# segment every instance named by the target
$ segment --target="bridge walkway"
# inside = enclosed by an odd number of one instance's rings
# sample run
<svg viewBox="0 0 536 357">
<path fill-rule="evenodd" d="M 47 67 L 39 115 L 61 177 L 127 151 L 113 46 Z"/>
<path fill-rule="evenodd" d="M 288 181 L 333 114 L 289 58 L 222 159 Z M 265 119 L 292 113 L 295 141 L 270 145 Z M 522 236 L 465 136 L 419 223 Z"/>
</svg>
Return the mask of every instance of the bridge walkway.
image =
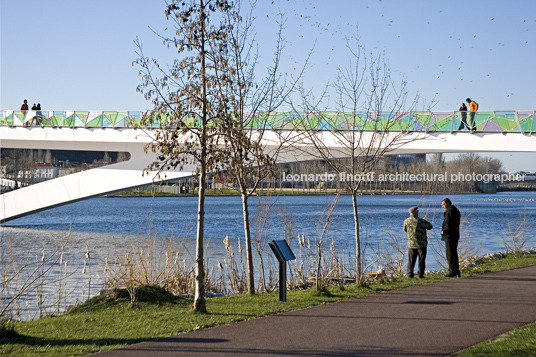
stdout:
<svg viewBox="0 0 536 357">
<path fill-rule="evenodd" d="M 149 355 L 168 356 L 226 356 L 249 355 L 262 356 L 289 355 L 312 356 L 352 356 L 359 355 L 390 356 L 395 355 L 418 356 L 444 356 L 497 336 L 514 328 L 536 321 L 536 266 L 445 281 L 378 294 L 363 298 L 335 303 L 197 331 L 167 338 L 131 345 L 123 349 L 104 352 L 102 356 L 145 356 Z"/>
</svg>

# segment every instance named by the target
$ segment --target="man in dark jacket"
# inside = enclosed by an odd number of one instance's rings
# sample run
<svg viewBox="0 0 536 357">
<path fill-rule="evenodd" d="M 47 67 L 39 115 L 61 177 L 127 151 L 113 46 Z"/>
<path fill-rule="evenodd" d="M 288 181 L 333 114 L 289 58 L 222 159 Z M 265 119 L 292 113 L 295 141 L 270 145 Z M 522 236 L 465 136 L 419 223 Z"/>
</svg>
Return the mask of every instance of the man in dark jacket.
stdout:
<svg viewBox="0 0 536 357">
<path fill-rule="evenodd" d="M 441 201 L 441 205 L 444 210 L 444 219 L 441 232 L 442 240 L 445 241 L 446 247 L 446 257 L 449 267 L 449 271 L 446 277 L 460 277 L 459 265 L 457 248 L 460 236 L 460 212 L 451 202 L 449 198 L 446 198 Z"/>
</svg>

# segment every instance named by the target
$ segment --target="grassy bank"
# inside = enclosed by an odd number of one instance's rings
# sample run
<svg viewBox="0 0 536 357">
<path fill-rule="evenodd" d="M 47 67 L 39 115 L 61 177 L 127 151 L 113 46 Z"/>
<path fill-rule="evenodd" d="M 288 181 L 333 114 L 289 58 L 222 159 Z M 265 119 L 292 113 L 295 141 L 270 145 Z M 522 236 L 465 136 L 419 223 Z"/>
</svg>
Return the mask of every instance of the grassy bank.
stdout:
<svg viewBox="0 0 536 357">
<path fill-rule="evenodd" d="M 125 291 L 117 291 L 107 296 L 95 297 L 66 314 L 58 316 L 50 316 L 34 321 L 15 323 L 15 335 L 1 340 L 0 345 L 0 355 L 48 355 L 52 356 L 65 355 L 81 355 L 120 347 L 145 340 L 174 335 L 183 332 L 283 312 L 346 299 L 361 297 L 383 291 L 398 289 L 414 285 L 421 285 L 446 280 L 441 274 L 433 274 L 422 280 L 418 279 L 394 278 L 361 286 L 355 284 L 342 286 L 330 286 L 320 292 L 314 290 L 288 291 L 288 303 L 279 303 L 277 293 L 261 294 L 253 296 L 243 295 L 211 298 L 207 299 L 208 314 L 198 314 L 190 311 L 191 300 L 173 296 L 160 289 L 147 287 L 138 291 L 135 304 L 131 306 L 129 294 Z M 503 259 L 488 260 L 477 266 L 463 271 L 463 277 L 486 272 L 505 270 L 536 264 L 536 255 L 524 255 L 519 257 L 509 256 Z"/>
</svg>

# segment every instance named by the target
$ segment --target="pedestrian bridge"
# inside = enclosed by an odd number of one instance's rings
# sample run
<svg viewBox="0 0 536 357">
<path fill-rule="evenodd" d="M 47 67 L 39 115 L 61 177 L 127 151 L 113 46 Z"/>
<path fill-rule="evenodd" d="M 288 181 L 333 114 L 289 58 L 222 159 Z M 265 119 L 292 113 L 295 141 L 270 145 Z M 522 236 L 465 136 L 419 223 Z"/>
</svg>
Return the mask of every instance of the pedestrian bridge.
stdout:
<svg viewBox="0 0 536 357">
<path fill-rule="evenodd" d="M 418 112 L 372 113 L 322 112 L 310 113 L 280 112 L 253 117 L 247 124 L 255 136 L 263 131 L 262 142 L 267 152 L 278 152 L 277 161 L 281 163 L 303 161 L 317 158 L 307 128 L 315 128 L 313 135 L 322 140 L 333 156 L 340 157 L 348 156 L 342 137 L 353 131 L 359 131 L 363 138 L 363 145 L 384 145 L 390 138 L 399 137 L 404 144 L 394 146 L 390 154 L 469 152 L 527 152 L 536 151 L 536 123 L 534 119 L 535 111 L 496 111 L 492 112 L 477 112 L 474 118 L 475 131 L 468 131 L 462 122 L 472 120 L 459 112 Z M 0 111 L 0 148 L 105 151 L 126 152 L 130 154 L 130 160 L 73 174 L 46 181 L 0 195 L 0 223 L 50 208 L 120 190 L 152 183 L 156 173 L 142 174 L 143 170 L 156 159 L 155 153 L 144 153 L 144 147 L 152 141 L 152 134 L 160 124 L 153 112 L 109 111 Z M 169 171 L 164 174 L 167 180 L 192 176 L 195 171 L 195 166 L 187 166 L 180 170 Z M 386 140 L 374 141 L 380 131 Z M 145 125 L 147 118 L 153 118 L 151 125 Z"/>
</svg>

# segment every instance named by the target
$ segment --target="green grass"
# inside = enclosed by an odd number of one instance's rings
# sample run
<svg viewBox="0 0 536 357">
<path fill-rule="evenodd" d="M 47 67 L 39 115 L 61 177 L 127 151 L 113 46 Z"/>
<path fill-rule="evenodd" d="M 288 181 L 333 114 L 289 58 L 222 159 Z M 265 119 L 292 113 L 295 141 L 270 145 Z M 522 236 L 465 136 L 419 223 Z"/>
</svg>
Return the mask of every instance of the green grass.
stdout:
<svg viewBox="0 0 536 357">
<path fill-rule="evenodd" d="M 513 330 L 494 339 L 474 346 L 455 354 L 455 356 L 529 356 L 536 356 L 536 323 L 532 323 L 530 324 Z"/>
<path fill-rule="evenodd" d="M 372 294 L 378 292 L 437 282 L 446 279 L 440 274 L 433 274 L 424 279 L 393 278 L 382 282 L 371 283 L 361 286 L 354 284 L 342 286 L 328 286 L 319 294 L 313 289 L 287 292 L 287 303 L 278 302 L 278 293 L 221 297 L 207 299 L 207 315 L 191 312 L 191 300 L 173 296 L 158 288 L 147 287 L 138 291 L 135 305 L 131 305 L 129 295 L 124 291 L 117 291 L 111 296 L 100 296 L 93 298 L 66 314 L 58 316 L 48 316 L 39 320 L 15 323 L 16 335 L 0 340 L 0 355 L 22 355 L 26 356 L 41 355 L 57 356 L 62 355 L 82 355 L 116 348 L 150 339 L 175 335 L 180 333 L 281 312 L 294 310 Z M 536 256 L 522 256 L 486 261 L 477 267 L 465 270 L 462 276 L 467 276 L 492 271 L 504 270 L 536 264 Z"/>
</svg>

